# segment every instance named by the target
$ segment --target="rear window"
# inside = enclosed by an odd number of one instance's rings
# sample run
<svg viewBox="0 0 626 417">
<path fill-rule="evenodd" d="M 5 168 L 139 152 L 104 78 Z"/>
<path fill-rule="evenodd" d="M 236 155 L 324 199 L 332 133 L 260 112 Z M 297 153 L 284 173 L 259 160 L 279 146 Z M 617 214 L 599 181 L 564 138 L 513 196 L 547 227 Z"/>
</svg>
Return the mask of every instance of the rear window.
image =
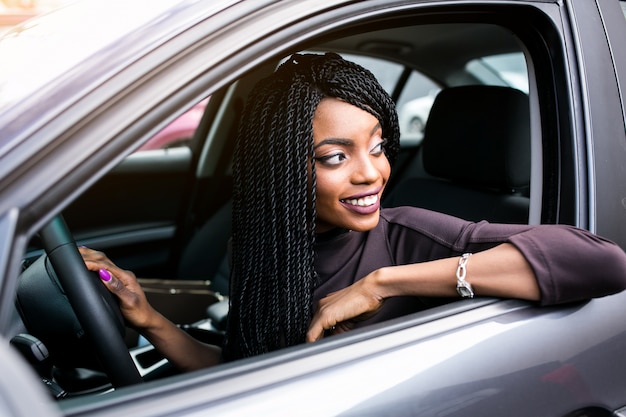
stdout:
<svg viewBox="0 0 626 417">
<path fill-rule="evenodd" d="M 528 93 L 528 75 L 525 58 L 522 52 L 517 53 L 511 53 L 484 57 L 470 61 L 466 66 L 466 71 L 472 74 L 484 84 L 493 85 L 500 85 L 512 87 Z"/>
</svg>

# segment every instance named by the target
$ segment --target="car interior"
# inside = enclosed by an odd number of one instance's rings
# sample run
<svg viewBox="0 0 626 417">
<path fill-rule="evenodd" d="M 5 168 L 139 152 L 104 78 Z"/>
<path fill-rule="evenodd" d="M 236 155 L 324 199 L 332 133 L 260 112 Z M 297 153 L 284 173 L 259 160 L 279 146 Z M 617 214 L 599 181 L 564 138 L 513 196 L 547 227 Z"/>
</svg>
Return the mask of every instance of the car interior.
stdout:
<svg viewBox="0 0 626 417">
<path fill-rule="evenodd" d="M 412 176 L 403 178 L 387 196 L 388 206 L 410 205 L 447 213 L 468 220 L 523 224 L 528 222 L 530 177 L 530 125 L 528 99 L 523 92 L 509 87 L 472 85 L 447 88 L 441 91 L 435 99 L 425 128 L 421 151 L 423 167 L 429 176 Z M 472 204 L 458 204 L 469 200 Z"/>
<path fill-rule="evenodd" d="M 372 70 L 396 102 L 401 121 L 401 151 L 383 201 L 383 206 L 415 205 L 475 221 L 526 223 L 537 220 L 542 207 L 532 204 L 534 195 L 541 194 L 541 180 L 532 182 L 531 163 L 537 152 L 531 133 L 534 116 L 528 91 L 534 91 L 530 62 L 534 58 L 513 29 L 487 21 L 383 22 L 374 26 L 374 30 L 357 27 L 325 35 L 299 49 L 315 53 L 336 52 Z M 195 337 L 220 344 L 228 311 L 229 274 L 228 249 L 230 230 L 232 181 L 231 162 L 238 119 L 250 89 L 260 79 L 273 71 L 288 54 L 281 53 L 211 95 L 191 141 L 183 146 L 136 151 L 63 210 L 63 218 L 77 244 L 103 251 L 120 266 L 132 270 L 141 280 L 151 301 Z M 58 398 L 105 392 L 116 385 L 89 351 L 81 331 L 54 274 L 54 267 L 44 259 L 45 233 L 34 238 L 26 255 L 16 303 L 19 317 L 13 342 L 50 386 L 51 394 Z M 141 337 L 130 329 L 122 329 L 133 361 L 145 381 L 178 373 Z M 425 104 L 425 113 L 406 114 L 414 103 Z M 36 302 L 44 294 L 57 302 L 57 307 Z M 190 103 L 171 117 L 180 117 L 196 103 Z"/>
</svg>

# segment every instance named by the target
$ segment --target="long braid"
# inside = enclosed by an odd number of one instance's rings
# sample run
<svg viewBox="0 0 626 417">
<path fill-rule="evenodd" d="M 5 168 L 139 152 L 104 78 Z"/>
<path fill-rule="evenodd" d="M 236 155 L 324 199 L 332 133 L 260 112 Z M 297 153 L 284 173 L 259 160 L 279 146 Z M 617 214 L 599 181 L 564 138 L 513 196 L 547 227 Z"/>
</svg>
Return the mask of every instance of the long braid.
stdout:
<svg viewBox="0 0 626 417">
<path fill-rule="evenodd" d="M 369 71 L 334 54 L 320 55 L 294 55 L 271 76 L 259 82 L 250 94 L 243 114 L 235 151 L 234 172 L 233 225 L 233 277 L 231 281 L 231 302 L 224 358 L 229 360 L 256 355 L 303 342 L 314 310 L 312 302 L 317 279 L 314 267 L 315 223 L 315 172 L 312 119 L 319 102 L 325 97 L 336 97 L 369 112 L 378 118 L 388 142 L 385 151 L 391 162 L 398 151 L 399 128 L 394 103 Z"/>
</svg>

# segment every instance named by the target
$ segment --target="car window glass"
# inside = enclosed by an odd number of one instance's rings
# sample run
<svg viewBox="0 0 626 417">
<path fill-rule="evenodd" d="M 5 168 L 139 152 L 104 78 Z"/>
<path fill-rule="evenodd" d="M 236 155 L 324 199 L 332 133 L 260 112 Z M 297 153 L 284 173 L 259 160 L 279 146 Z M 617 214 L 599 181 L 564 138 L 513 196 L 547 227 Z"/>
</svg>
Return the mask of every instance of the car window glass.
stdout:
<svg viewBox="0 0 626 417">
<path fill-rule="evenodd" d="M 190 145 L 195 131 L 199 124 L 209 99 L 208 98 L 201 101 L 170 123 L 141 146 L 137 151 L 160 149 L 166 149 Z"/>
<path fill-rule="evenodd" d="M 626 17 L 626 1 L 620 1 L 620 5 L 624 14 L 625 19 Z"/>
<path fill-rule="evenodd" d="M 384 60 L 355 54 L 341 54 L 344 58 L 352 61 L 370 70 L 375 76 L 384 89 L 390 94 L 392 93 L 403 71 L 403 66 L 399 64 Z"/>
<path fill-rule="evenodd" d="M 413 70 L 406 81 L 398 98 L 396 105 L 399 117 L 401 135 L 400 139 L 401 147 L 418 143 L 422 139 L 424 125 L 434 97 L 440 88 L 434 81 L 417 71 Z M 389 94 L 393 94 L 399 82 L 405 67 L 397 63 L 354 54 L 342 54 L 345 58 L 353 61 L 370 70 Z"/>
<path fill-rule="evenodd" d="M 420 143 L 423 137 L 424 128 L 432 105 L 435 97 L 441 88 L 434 81 L 417 71 L 412 71 L 403 90 L 399 97 L 397 105 L 401 135 L 401 145 L 405 146 L 416 145 Z"/>
<path fill-rule="evenodd" d="M 523 53 L 517 52 L 483 57 L 469 61 L 466 65 L 466 70 L 480 80 L 482 84 L 493 85 L 502 85 L 516 88 L 528 94 L 528 77 L 525 60 Z"/>
</svg>

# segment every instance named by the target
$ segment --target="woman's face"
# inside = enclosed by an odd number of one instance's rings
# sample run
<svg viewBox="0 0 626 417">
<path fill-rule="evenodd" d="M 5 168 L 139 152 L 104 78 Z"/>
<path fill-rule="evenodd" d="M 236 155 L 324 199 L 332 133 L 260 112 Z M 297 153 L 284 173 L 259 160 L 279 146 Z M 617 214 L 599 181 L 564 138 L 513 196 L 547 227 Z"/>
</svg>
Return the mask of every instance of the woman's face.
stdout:
<svg viewBox="0 0 626 417">
<path fill-rule="evenodd" d="M 384 141 L 380 124 L 377 118 L 364 110 L 335 98 L 324 98 L 317 107 L 313 120 L 314 147 L 317 179 L 316 232 L 321 233 L 338 227 L 356 231 L 367 231 L 375 227 L 379 220 L 380 200 L 390 174 L 390 165 L 383 151 Z"/>
</svg>

